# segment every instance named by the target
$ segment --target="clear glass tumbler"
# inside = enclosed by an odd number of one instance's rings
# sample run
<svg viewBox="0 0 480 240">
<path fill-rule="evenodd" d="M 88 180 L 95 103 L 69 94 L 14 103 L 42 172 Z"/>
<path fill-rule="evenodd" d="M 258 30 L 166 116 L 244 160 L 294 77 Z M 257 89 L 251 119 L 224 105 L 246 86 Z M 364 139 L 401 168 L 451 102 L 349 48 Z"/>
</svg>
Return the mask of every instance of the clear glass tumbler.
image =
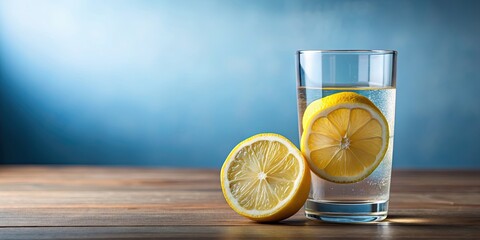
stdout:
<svg viewBox="0 0 480 240">
<path fill-rule="evenodd" d="M 395 85 L 396 79 L 396 51 L 383 50 L 303 50 L 297 52 L 297 90 L 299 133 L 301 139 L 303 132 L 302 120 L 307 106 L 314 101 L 341 92 L 353 92 L 365 96 L 379 109 L 387 121 L 389 130 L 388 146 L 381 162 L 365 179 L 352 183 L 342 183 L 326 180 L 312 170 L 312 182 L 310 194 L 305 206 L 306 218 L 334 222 L 348 222 L 352 223 L 380 221 L 387 217 L 392 163 L 394 131 L 395 105 L 396 91 Z M 346 168 L 350 167 L 346 164 Z"/>
</svg>

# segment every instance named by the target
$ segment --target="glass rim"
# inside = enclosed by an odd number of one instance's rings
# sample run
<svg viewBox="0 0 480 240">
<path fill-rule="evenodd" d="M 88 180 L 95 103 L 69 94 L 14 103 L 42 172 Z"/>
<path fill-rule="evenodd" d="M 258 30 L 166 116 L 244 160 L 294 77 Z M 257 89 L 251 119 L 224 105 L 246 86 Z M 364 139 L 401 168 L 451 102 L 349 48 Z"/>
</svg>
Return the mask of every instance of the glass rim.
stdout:
<svg viewBox="0 0 480 240">
<path fill-rule="evenodd" d="M 380 49 L 378 50 L 298 50 L 297 53 L 298 55 L 303 54 L 312 54 L 316 53 L 325 54 L 386 54 L 397 54 L 397 51 L 393 50 L 386 50 Z"/>
</svg>

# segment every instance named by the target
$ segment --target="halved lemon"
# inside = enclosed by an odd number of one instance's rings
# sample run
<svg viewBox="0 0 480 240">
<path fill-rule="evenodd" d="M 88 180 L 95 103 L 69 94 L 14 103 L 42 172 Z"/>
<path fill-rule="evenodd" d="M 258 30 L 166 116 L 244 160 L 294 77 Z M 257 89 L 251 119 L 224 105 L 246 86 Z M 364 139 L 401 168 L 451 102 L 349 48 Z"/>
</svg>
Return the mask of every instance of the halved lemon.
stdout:
<svg viewBox="0 0 480 240">
<path fill-rule="evenodd" d="M 222 189 L 225 199 L 232 209 L 239 214 L 256 221 L 263 222 L 280 221 L 293 215 L 301 208 L 307 199 L 310 187 L 310 171 L 304 158 L 296 146 L 283 136 L 271 133 L 265 133 L 253 136 L 241 142 L 230 152 L 223 165 L 220 176 Z"/>
<path fill-rule="evenodd" d="M 338 183 L 351 183 L 360 181 L 369 176 L 377 167 L 384 157 L 388 147 L 389 131 L 387 120 L 381 112 L 368 98 L 353 92 L 341 92 L 322 98 L 311 103 L 305 111 L 302 121 L 304 127 L 301 142 L 302 153 L 305 155 L 310 167 L 315 174 L 326 180 Z"/>
</svg>

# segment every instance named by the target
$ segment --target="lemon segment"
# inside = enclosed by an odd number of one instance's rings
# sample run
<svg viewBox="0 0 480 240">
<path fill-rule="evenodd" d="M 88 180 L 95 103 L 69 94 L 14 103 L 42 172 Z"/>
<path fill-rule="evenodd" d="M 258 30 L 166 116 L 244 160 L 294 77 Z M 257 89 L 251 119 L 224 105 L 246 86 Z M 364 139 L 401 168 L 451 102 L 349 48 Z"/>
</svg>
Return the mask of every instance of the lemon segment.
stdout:
<svg viewBox="0 0 480 240">
<path fill-rule="evenodd" d="M 289 217 L 294 214 L 302 207 L 308 196 L 310 188 L 310 171 L 306 162 L 300 151 L 291 142 L 281 135 L 269 133 L 255 135 L 241 142 L 231 151 L 223 165 L 220 176 L 222 189 L 225 199 L 232 209 L 241 215 L 256 221 L 263 222 L 279 221 Z"/>
<path fill-rule="evenodd" d="M 369 176 L 376 168 L 383 159 L 388 148 L 389 130 L 387 120 L 381 112 L 368 98 L 353 92 L 341 92 L 322 98 L 311 103 L 305 111 L 302 121 L 304 127 L 301 142 L 302 152 L 305 156 L 310 167 L 315 174 L 326 180 L 338 183 L 352 183 L 360 181 Z"/>
</svg>

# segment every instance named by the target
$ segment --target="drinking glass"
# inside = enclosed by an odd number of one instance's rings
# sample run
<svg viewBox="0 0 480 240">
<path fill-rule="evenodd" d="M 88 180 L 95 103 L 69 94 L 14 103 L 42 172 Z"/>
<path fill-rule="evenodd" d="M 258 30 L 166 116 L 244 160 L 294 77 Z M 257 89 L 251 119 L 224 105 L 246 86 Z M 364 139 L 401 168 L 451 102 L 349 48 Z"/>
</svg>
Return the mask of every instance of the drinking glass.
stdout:
<svg viewBox="0 0 480 240">
<path fill-rule="evenodd" d="M 369 176 L 355 183 L 336 183 L 321 178 L 312 171 L 312 183 L 309 197 L 305 204 L 306 218 L 334 222 L 348 222 L 352 223 L 380 221 L 387 217 L 390 187 L 393 149 L 396 88 L 396 51 L 388 50 L 301 50 L 296 53 L 298 117 L 300 139 L 303 132 L 302 120 L 306 107 L 314 101 L 339 92 L 354 92 L 368 98 L 381 112 L 387 120 L 389 129 L 388 147 L 382 161 Z"/>
</svg>

